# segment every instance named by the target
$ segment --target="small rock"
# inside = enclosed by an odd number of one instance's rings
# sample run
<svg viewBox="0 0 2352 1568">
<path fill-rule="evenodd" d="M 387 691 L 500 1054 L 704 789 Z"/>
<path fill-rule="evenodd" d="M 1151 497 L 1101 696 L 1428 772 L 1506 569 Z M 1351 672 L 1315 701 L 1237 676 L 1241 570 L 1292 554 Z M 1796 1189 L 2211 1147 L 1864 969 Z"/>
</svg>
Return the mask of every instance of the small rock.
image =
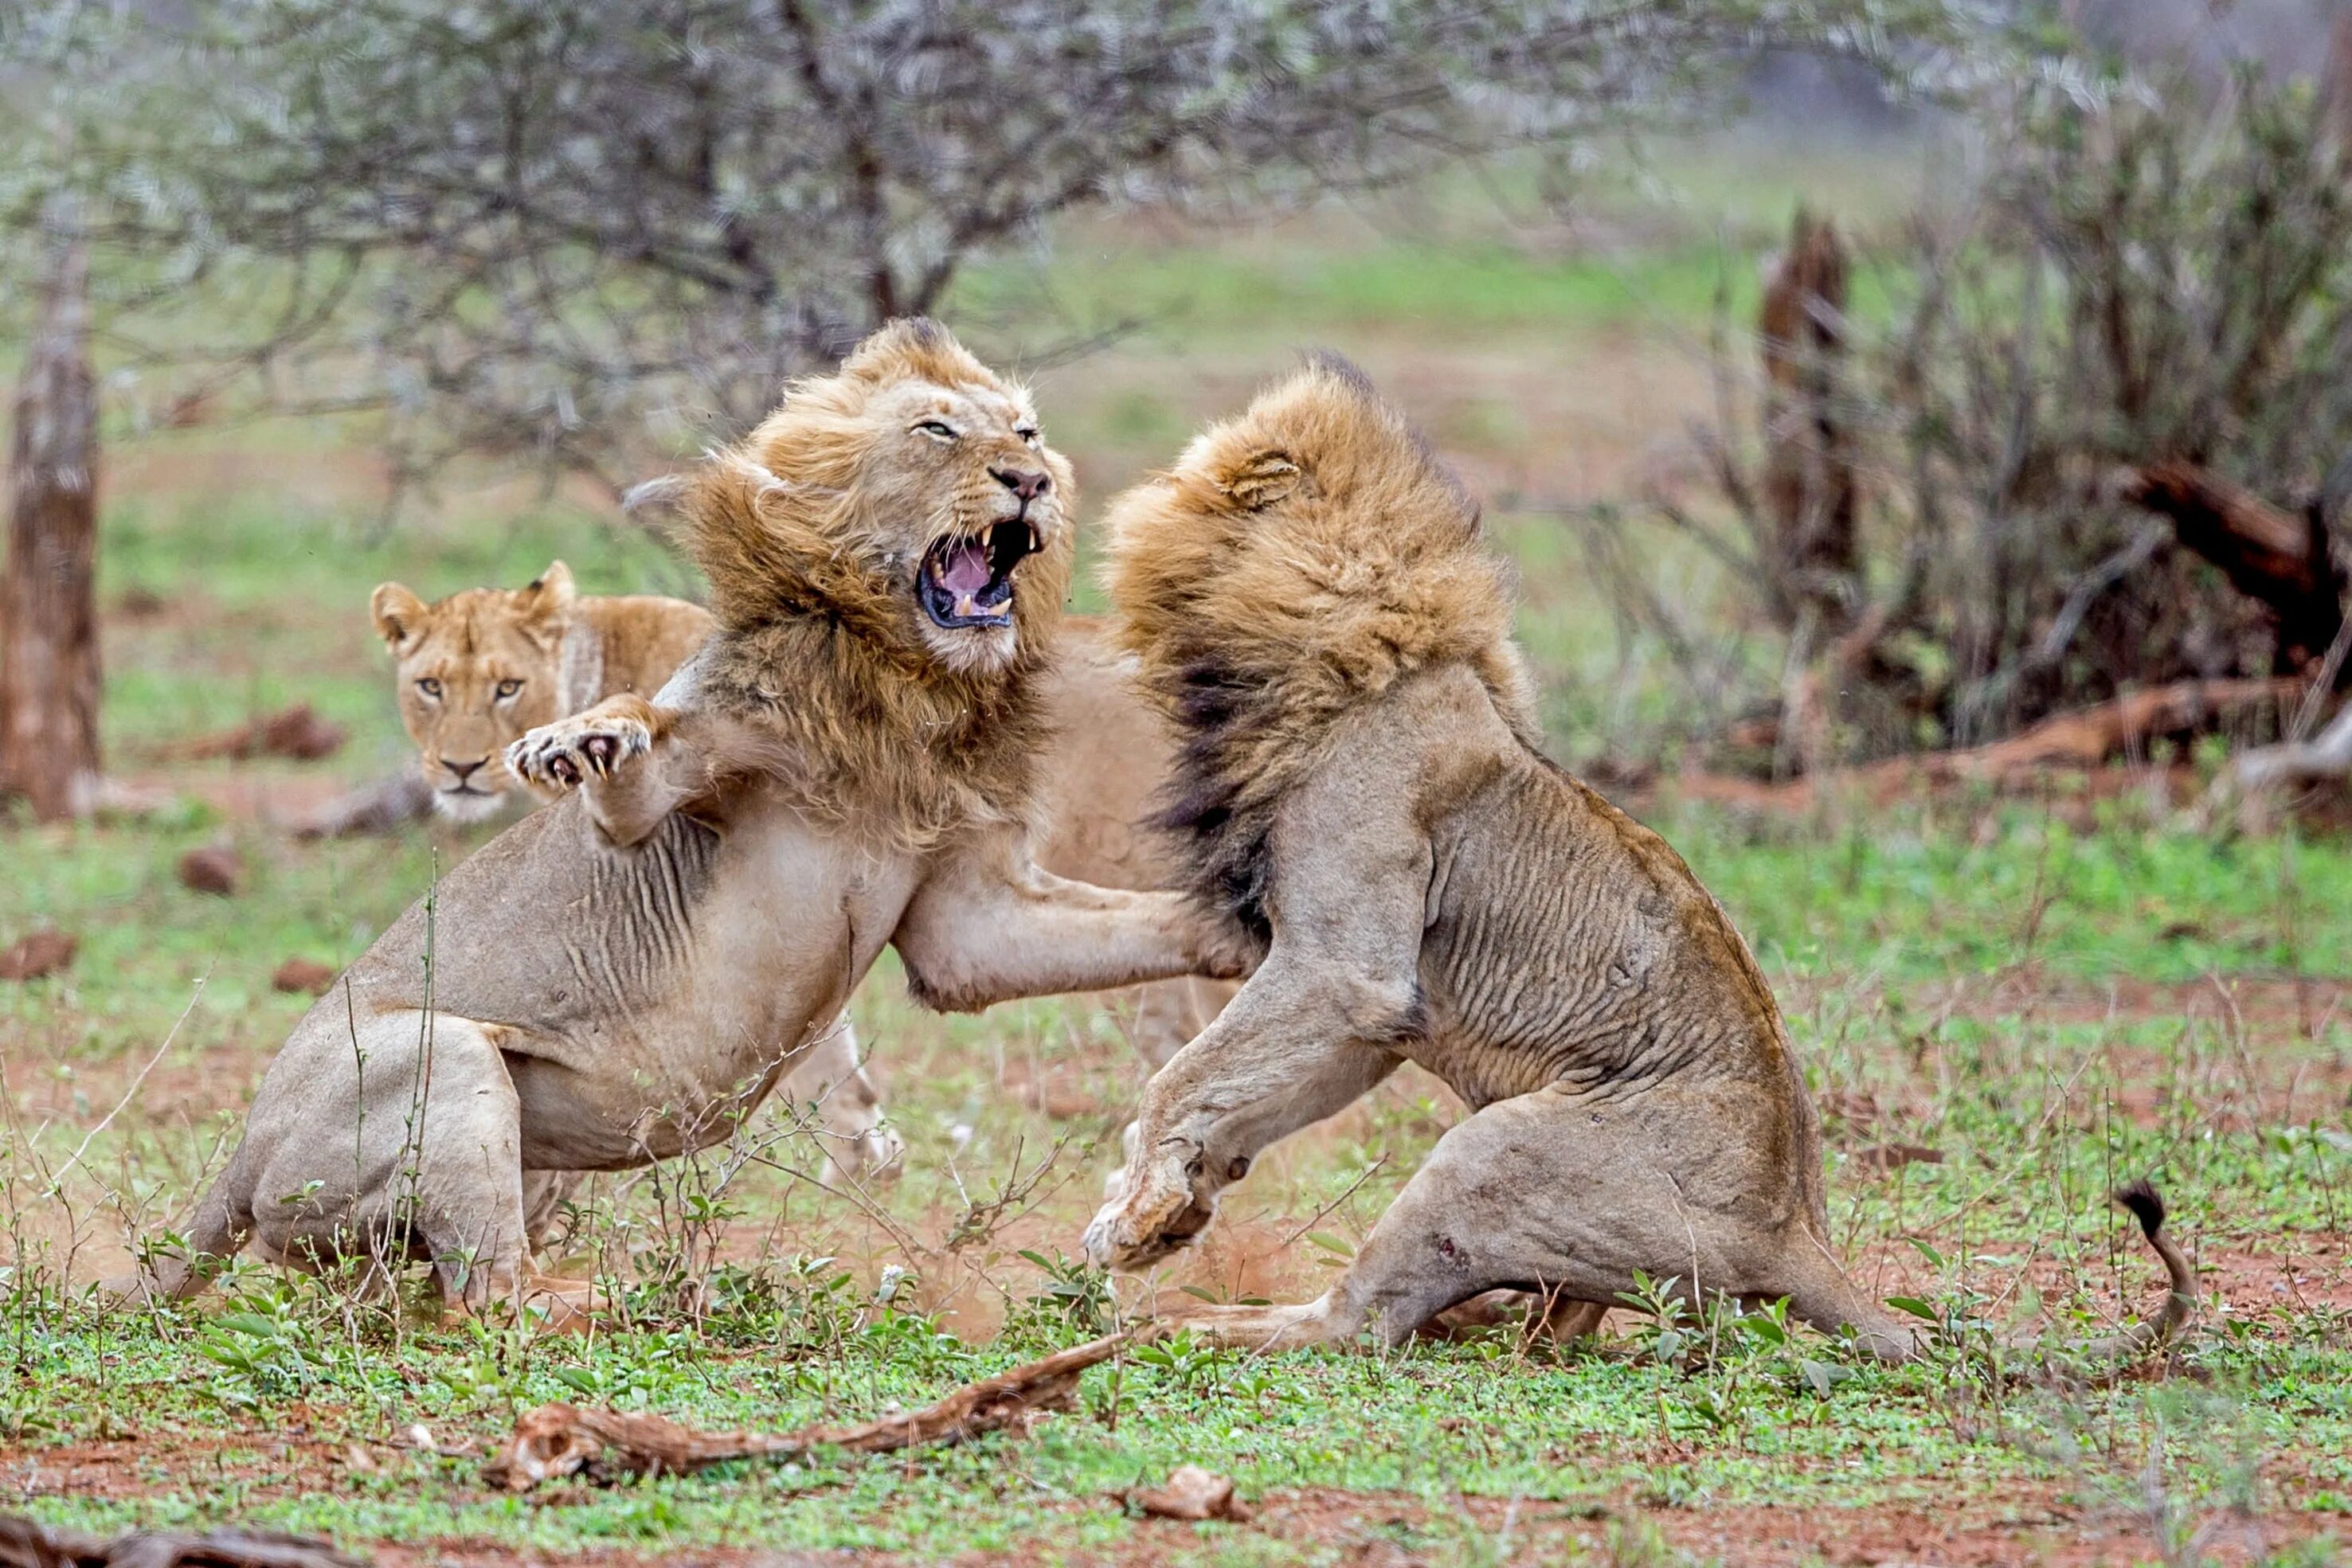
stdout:
<svg viewBox="0 0 2352 1568">
<path fill-rule="evenodd" d="M 0 953 L 0 980 L 26 981 L 47 977 L 69 966 L 78 949 L 78 938 L 52 928 L 30 933 Z"/>
<path fill-rule="evenodd" d="M 125 591 L 116 599 L 114 607 L 117 613 L 132 620 L 149 620 L 160 616 L 171 607 L 170 601 L 152 589 L 135 586 Z"/>
<path fill-rule="evenodd" d="M 1881 1172 L 1892 1172 L 1912 1164 L 1942 1164 L 1945 1159 L 1944 1152 L 1927 1146 L 1901 1143 L 1890 1143 L 1868 1147 L 1857 1152 L 1853 1157 L 1857 1166 L 1864 1169 Z"/>
<path fill-rule="evenodd" d="M 220 896 L 232 896 L 239 890 L 244 875 L 243 862 L 236 852 L 226 845 L 215 845 L 189 852 L 179 862 L 178 873 L 180 882 L 193 891 Z"/>
<path fill-rule="evenodd" d="M 331 988 L 337 977 L 337 971 L 323 964 L 299 956 L 289 958 L 275 970 L 271 981 L 273 988 L 279 992 L 320 996 Z"/>
<path fill-rule="evenodd" d="M 1130 1499 L 1146 1515 L 1184 1521 L 1226 1520 L 1244 1522 L 1252 1516 L 1249 1508 L 1236 1497 L 1233 1479 L 1190 1463 L 1178 1468 L 1162 1487 L 1136 1491 Z"/>
</svg>

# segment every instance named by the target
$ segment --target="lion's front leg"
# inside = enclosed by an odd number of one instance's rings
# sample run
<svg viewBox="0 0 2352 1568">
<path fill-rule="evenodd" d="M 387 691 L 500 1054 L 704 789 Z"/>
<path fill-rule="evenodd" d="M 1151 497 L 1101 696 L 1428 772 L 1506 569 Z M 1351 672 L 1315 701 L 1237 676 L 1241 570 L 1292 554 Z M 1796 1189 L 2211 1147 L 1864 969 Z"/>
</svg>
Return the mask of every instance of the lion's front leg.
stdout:
<svg viewBox="0 0 2352 1568">
<path fill-rule="evenodd" d="M 908 903 L 892 936 L 918 999 L 940 1011 L 976 1011 L 1004 999 L 1106 989 L 1193 973 L 1229 977 L 1246 972 L 1255 956 L 1247 943 L 1221 922 L 1202 916 L 1187 898 L 1178 894 L 1111 890 L 1053 876 L 1032 864 L 1018 835 L 996 829 L 940 855 Z"/>
<path fill-rule="evenodd" d="M 675 781 L 679 773 L 673 753 L 683 749 L 676 732 L 678 715 L 626 693 L 604 700 L 581 713 L 532 729 L 511 744 L 505 754 L 509 770 L 527 784 L 552 794 L 579 789 L 593 821 L 610 841 L 624 847 L 638 843 L 686 799 L 688 791 Z"/>
<path fill-rule="evenodd" d="M 1276 956 L 1241 992 L 1210 1028 L 1176 1055 L 1147 1086 L 1120 1183 L 1085 1232 L 1084 1251 L 1097 1264 L 1129 1270 L 1147 1266 L 1192 1240 L 1211 1224 L 1222 1188 L 1244 1176 L 1258 1153 L 1285 1135 L 1343 1108 L 1390 1074 L 1403 1059 L 1380 1041 L 1394 1036 L 1376 1020 L 1390 1009 L 1305 964 Z"/>
</svg>

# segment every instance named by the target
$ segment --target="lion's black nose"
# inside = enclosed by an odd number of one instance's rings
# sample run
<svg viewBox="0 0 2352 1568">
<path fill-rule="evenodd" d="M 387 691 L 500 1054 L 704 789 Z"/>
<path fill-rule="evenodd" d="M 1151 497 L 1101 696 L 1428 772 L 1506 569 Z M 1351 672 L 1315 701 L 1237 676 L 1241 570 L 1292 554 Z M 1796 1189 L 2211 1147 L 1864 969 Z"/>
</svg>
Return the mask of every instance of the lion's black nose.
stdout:
<svg viewBox="0 0 2352 1568">
<path fill-rule="evenodd" d="M 467 783 L 472 775 L 486 765 L 488 758 L 467 762 L 456 762 L 444 758 L 441 765 L 454 776 L 460 785 Z"/>
<path fill-rule="evenodd" d="M 1011 490 L 1024 503 L 1034 501 L 1050 489 L 1050 476 L 1043 472 L 1026 472 L 1012 469 L 992 469 L 989 471 L 1002 484 Z"/>
</svg>

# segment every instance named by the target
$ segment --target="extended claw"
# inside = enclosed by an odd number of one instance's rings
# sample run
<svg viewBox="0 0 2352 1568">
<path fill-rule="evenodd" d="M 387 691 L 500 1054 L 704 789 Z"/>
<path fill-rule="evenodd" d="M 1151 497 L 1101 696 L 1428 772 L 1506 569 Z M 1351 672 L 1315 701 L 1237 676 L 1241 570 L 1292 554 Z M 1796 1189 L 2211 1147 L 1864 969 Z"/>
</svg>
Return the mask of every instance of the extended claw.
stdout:
<svg viewBox="0 0 2352 1568">
<path fill-rule="evenodd" d="M 642 723 L 628 718 L 572 718 L 537 727 L 514 742 L 506 753 L 509 768 L 517 777 L 546 788 L 572 789 L 593 777 L 610 778 L 625 760 L 648 751 L 652 736 Z"/>
</svg>

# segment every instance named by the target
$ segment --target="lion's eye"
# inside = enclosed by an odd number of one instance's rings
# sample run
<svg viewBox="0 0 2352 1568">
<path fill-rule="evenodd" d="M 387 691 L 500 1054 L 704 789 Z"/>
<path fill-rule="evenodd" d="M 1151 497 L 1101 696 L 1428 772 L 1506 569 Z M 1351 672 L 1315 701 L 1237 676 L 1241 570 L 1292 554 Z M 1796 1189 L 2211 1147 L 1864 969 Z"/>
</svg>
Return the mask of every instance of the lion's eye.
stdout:
<svg viewBox="0 0 2352 1568">
<path fill-rule="evenodd" d="M 516 695 L 525 684 L 520 679 L 508 679 L 499 682 L 496 690 L 497 697 L 500 700 L 509 699 Z"/>
<path fill-rule="evenodd" d="M 415 682 L 416 689 L 425 696 L 437 699 L 442 695 L 442 684 L 439 680 L 432 678 L 422 678 Z"/>
<path fill-rule="evenodd" d="M 917 424 L 914 428 L 917 432 L 942 440 L 954 440 L 957 434 L 953 428 L 940 420 L 927 420 Z"/>
<path fill-rule="evenodd" d="M 1016 428 L 1014 434 L 1027 445 L 1034 447 L 1040 444 L 1040 431 L 1035 426 L 1022 426 Z"/>
</svg>

